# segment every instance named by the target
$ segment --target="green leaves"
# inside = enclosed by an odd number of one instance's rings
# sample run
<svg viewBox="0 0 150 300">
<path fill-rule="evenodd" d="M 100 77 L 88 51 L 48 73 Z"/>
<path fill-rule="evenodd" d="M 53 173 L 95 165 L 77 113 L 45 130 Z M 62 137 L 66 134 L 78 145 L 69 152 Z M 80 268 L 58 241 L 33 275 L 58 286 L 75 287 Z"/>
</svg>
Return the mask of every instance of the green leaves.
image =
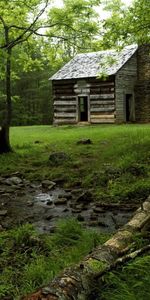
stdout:
<svg viewBox="0 0 150 300">
<path fill-rule="evenodd" d="M 99 23 L 98 18 L 99 18 L 98 14 L 94 11 L 94 6 L 98 1 L 80 0 L 74 1 L 66 0 L 64 2 L 64 6 L 60 8 L 54 8 L 50 9 L 48 14 L 49 20 L 50 28 L 47 32 L 51 38 L 51 46 L 57 50 L 59 55 L 59 51 L 62 51 L 63 55 L 63 58 L 71 57 L 75 55 L 78 51 L 83 52 L 87 51 L 91 51 L 92 47 L 93 41 L 96 37 L 99 31 Z"/>
<path fill-rule="evenodd" d="M 149 0 L 134 0 L 132 4 L 127 8 L 121 0 L 116 0 L 114 1 L 110 0 L 106 1 L 108 2 L 104 1 L 105 5 L 105 10 L 110 12 L 110 17 L 103 22 L 104 33 L 103 38 L 103 43 L 109 47 L 126 44 L 137 43 L 141 44 L 144 43 L 148 43 L 150 40 L 150 9 Z"/>
</svg>

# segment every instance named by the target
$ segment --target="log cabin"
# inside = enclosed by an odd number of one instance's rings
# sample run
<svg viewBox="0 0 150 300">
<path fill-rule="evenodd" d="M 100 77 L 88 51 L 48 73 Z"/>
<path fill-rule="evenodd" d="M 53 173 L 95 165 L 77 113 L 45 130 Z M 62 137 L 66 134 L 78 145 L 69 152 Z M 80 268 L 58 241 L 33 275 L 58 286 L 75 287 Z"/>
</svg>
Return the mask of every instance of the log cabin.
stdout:
<svg viewBox="0 0 150 300">
<path fill-rule="evenodd" d="M 51 78 L 54 103 L 54 124 L 76 124 L 82 122 L 97 124 L 100 123 L 116 123 L 137 122 L 141 123 L 150 122 L 150 45 L 144 45 L 139 47 L 136 45 L 125 46 L 121 51 L 114 50 L 110 50 L 88 53 L 77 54 L 73 59 L 66 64 L 55 74 Z"/>
</svg>

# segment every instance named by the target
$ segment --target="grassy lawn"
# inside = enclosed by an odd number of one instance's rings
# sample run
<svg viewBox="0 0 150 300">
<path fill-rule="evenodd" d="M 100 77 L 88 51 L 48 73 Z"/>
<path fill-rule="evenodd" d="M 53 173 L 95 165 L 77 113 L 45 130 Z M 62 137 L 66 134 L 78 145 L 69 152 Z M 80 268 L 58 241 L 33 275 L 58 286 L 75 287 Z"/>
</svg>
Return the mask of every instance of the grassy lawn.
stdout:
<svg viewBox="0 0 150 300">
<path fill-rule="evenodd" d="M 145 199 L 150 191 L 150 125 L 98 125 L 94 126 L 63 126 L 59 127 L 45 126 L 15 127 L 11 128 L 11 143 L 15 152 L 0 157 L 0 164 L 1 174 L 9 174 L 18 171 L 25 177 L 31 180 L 38 180 L 49 179 L 53 180 L 58 179 L 62 180 L 65 188 L 73 188 L 77 186 L 86 189 L 91 189 L 95 198 L 99 201 L 109 201 L 113 202 L 128 201 L 141 201 Z M 59 166 L 51 165 L 49 161 L 49 155 L 54 152 L 63 151 L 69 156 L 69 160 L 65 161 Z M 92 145 L 76 145 L 77 141 L 88 137 L 92 141 Z"/>
</svg>

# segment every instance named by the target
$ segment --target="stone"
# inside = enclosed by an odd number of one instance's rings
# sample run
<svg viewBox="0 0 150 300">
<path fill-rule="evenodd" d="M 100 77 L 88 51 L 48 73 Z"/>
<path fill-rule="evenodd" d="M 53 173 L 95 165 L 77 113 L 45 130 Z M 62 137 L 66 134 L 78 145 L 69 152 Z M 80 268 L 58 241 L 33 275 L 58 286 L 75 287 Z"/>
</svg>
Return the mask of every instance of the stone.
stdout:
<svg viewBox="0 0 150 300">
<path fill-rule="evenodd" d="M 53 152 L 55 153 L 51 153 L 49 157 L 49 161 L 52 166 L 58 166 L 62 164 L 66 161 L 70 160 L 70 159 L 69 155 L 64 152 Z"/>
<path fill-rule="evenodd" d="M 21 197 L 25 195 L 26 195 L 26 190 L 20 190 L 18 191 L 17 192 L 17 196 Z"/>
<path fill-rule="evenodd" d="M 37 140 L 33 143 L 38 144 L 42 142 L 38 140 Z"/>
<path fill-rule="evenodd" d="M 102 140 L 101 139 L 100 144 L 105 145 L 109 144 L 109 141 L 107 140 Z"/>
<path fill-rule="evenodd" d="M 84 192 L 76 199 L 76 202 L 81 203 L 85 203 L 83 202 L 90 203 L 92 200 L 92 194 L 88 191 Z"/>
<path fill-rule="evenodd" d="M 10 185 L 12 186 L 8 186 L 6 190 L 8 193 L 12 193 L 16 192 L 16 185 Z"/>
<path fill-rule="evenodd" d="M 30 186 L 31 184 L 29 180 L 25 180 L 24 178 L 24 181 L 23 181 L 26 186 Z"/>
<path fill-rule="evenodd" d="M 71 200 L 72 198 L 72 194 L 71 193 L 67 193 L 66 195 L 65 193 L 65 197 L 67 200 Z"/>
<path fill-rule="evenodd" d="M 98 226 L 104 227 L 108 227 L 108 225 L 102 221 L 98 221 Z"/>
<path fill-rule="evenodd" d="M 99 226 L 98 225 L 98 222 L 94 220 L 88 222 L 88 226 L 95 227 Z"/>
<path fill-rule="evenodd" d="M 63 205 L 67 203 L 67 199 L 65 198 L 60 198 L 55 201 L 55 205 Z"/>
<path fill-rule="evenodd" d="M 103 213 L 104 211 L 104 209 L 100 207 L 94 207 L 93 210 L 95 213 Z"/>
<path fill-rule="evenodd" d="M 6 189 L 3 187 L 1 187 L 0 190 L 0 194 L 6 193 L 5 192 Z"/>
<path fill-rule="evenodd" d="M 63 212 L 69 212 L 69 209 L 68 208 L 64 208 Z"/>
<path fill-rule="evenodd" d="M 87 210 L 88 206 L 87 203 L 78 203 L 80 204 L 76 205 L 76 209 Z"/>
<path fill-rule="evenodd" d="M 0 232 L 4 230 L 3 226 L 0 224 Z"/>
<path fill-rule="evenodd" d="M 27 206 L 29 207 L 31 207 L 35 204 L 31 201 L 27 201 Z"/>
<path fill-rule="evenodd" d="M 72 213 L 81 213 L 82 211 L 82 209 L 78 208 L 72 208 Z"/>
<path fill-rule="evenodd" d="M 6 210 L 0 210 L 0 216 L 4 217 L 5 216 L 7 215 L 8 211 Z"/>
<path fill-rule="evenodd" d="M 64 194 L 59 194 L 58 197 L 58 199 L 64 198 Z M 65 196 L 66 198 L 66 195 Z"/>
<path fill-rule="evenodd" d="M 3 183 L 4 182 L 4 178 L 0 176 L 0 183 Z"/>
<path fill-rule="evenodd" d="M 83 222 L 84 220 L 84 218 L 80 213 L 77 217 L 77 219 L 78 221 Z"/>
<path fill-rule="evenodd" d="M 42 188 L 44 188 L 50 190 L 56 185 L 56 183 L 52 181 L 48 180 L 43 180 L 42 183 Z"/>
<path fill-rule="evenodd" d="M 91 214 L 90 219 L 94 221 L 97 221 L 98 217 L 97 214 Z"/>
<path fill-rule="evenodd" d="M 62 179 L 60 176 L 59 178 L 55 178 L 54 181 L 54 182 L 60 186 L 61 185 L 63 185 L 66 180 L 66 179 L 62 177 Z M 63 175 L 63 174 L 62 173 L 62 175 Z"/>
<path fill-rule="evenodd" d="M 11 199 L 9 193 L 3 193 L 1 196 L 3 200 L 7 200 Z"/>
<path fill-rule="evenodd" d="M 44 202 L 51 201 L 51 198 L 49 194 L 47 193 L 40 193 L 35 196 L 37 197 L 35 197 L 38 202 Z"/>
<path fill-rule="evenodd" d="M 51 226 L 49 230 L 50 232 L 51 233 L 55 233 L 56 229 L 56 226 L 52 225 L 54 226 Z"/>
<path fill-rule="evenodd" d="M 71 194 L 75 196 L 80 194 L 84 192 L 83 191 L 80 187 L 79 189 L 73 189 L 71 192 Z"/>
<path fill-rule="evenodd" d="M 18 185 L 22 183 L 22 179 L 16 176 L 12 176 L 14 177 L 7 178 L 5 181 L 6 184 L 11 185 Z"/>
<path fill-rule="evenodd" d="M 85 145 L 90 144 L 92 144 L 92 141 L 89 139 L 82 139 L 76 142 L 78 143 L 76 143 L 77 145 L 81 144 Z"/>
<path fill-rule="evenodd" d="M 48 221 L 50 220 L 54 217 L 52 215 L 48 215 L 44 218 Z"/>
<path fill-rule="evenodd" d="M 48 200 L 46 204 L 49 206 L 51 206 L 53 204 L 52 200 Z"/>
</svg>

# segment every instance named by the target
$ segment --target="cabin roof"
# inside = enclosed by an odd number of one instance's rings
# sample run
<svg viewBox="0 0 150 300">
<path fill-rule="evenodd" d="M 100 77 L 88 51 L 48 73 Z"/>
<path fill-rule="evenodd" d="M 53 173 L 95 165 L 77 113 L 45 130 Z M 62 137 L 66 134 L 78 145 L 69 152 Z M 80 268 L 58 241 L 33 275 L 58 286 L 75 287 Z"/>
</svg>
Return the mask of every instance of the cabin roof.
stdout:
<svg viewBox="0 0 150 300">
<path fill-rule="evenodd" d="M 66 64 L 56 73 L 49 79 L 53 80 L 57 80 L 70 79 L 81 78 L 96 77 L 100 74 L 105 74 L 109 76 L 111 75 L 115 75 L 118 71 L 132 56 L 136 51 L 138 47 L 138 46 L 134 44 L 134 45 L 127 46 L 120 51 L 114 50 L 99 51 L 99 52 L 84 53 L 76 55 L 73 59 Z"/>
</svg>

